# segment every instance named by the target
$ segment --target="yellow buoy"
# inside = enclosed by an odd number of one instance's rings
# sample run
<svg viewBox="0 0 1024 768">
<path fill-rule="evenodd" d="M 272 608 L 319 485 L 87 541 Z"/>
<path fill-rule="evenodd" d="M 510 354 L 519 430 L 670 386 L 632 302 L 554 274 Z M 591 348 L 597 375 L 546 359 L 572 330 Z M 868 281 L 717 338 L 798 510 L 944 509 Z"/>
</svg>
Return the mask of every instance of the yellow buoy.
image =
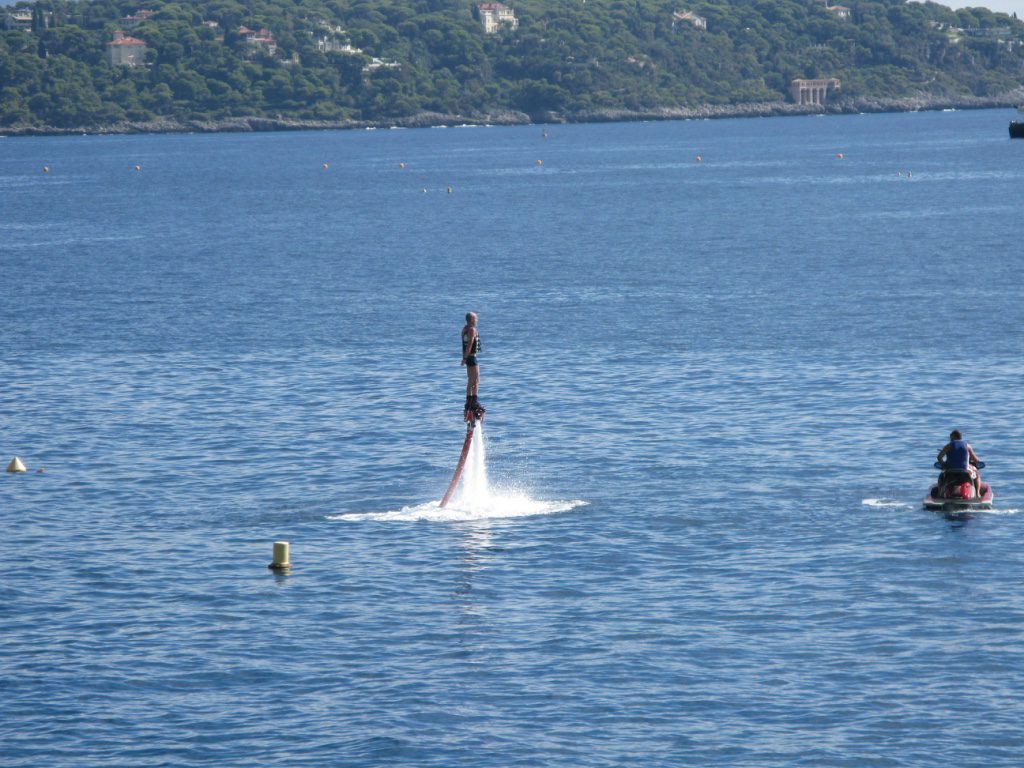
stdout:
<svg viewBox="0 0 1024 768">
<path fill-rule="evenodd" d="M 25 466 L 18 456 L 15 456 L 5 470 L 9 473 L 23 473 L 28 471 Z"/>
<path fill-rule="evenodd" d="M 267 566 L 272 570 L 281 571 L 289 570 L 292 567 L 289 559 L 289 543 L 285 541 L 278 541 L 273 543 L 273 562 Z"/>
</svg>

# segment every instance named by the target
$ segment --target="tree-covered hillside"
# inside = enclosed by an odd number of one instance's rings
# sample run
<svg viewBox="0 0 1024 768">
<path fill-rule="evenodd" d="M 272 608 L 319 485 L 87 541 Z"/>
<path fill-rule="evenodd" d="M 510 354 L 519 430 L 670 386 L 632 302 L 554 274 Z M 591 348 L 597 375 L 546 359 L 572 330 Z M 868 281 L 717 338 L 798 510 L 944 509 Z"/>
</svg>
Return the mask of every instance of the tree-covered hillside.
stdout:
<svg viewBox="0 0 1024 768">
<path fill-rule="evenodd" d="M 515 111 L 535 115 L 577 115 L 605 110 L 636 110 L 786 101 L 793 78 L 836 77 L 842 81 L 840 99 L 934 96 L 989 96 L 1017 89 L 1024 83 L 1024 22 L 983 9 L 952 11 L 943 5 L 892 0 L 850 0 L 849 14 L 818 0 L 520 0 L 508 3 L 518 21 L 485 35 L 477 4 L 464 0 L 206 0 L 167 3 L 160 0 L 41 0 L 1 9 L 10 29 L 0 32 L 0 126 L 100 127 L 124 121 L 219 119 L 241 116 L 281 117 L 308 120 L 386 120 L 427 112 L 476 117 Z M 119 29 L 146 44 L 134 65 L 108 63 L 108 44 Z M 706 29 L 678 16 L 686 10 L 706 20 Z"/>
</svg>

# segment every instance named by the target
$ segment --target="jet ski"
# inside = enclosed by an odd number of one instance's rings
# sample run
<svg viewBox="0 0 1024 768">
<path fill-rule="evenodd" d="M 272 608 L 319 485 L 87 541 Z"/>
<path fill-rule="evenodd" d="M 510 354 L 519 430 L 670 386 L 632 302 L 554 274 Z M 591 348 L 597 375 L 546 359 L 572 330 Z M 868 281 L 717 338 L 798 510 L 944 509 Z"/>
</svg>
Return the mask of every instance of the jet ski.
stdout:
<svg viewBox="0 0 1024 768">
<path fill-rule="evenodd" d="M 940 470 L 939 480 L 932 487 L 923 502 L 926 509 L 938 511 L 963 511 L 992 509 L 994 496 L 991 486 L 983 481 L 980 485 L 981 495 L 976 494 L 971 474 L 967 470 L 957 469 L 947 469 L 939 462 L 935 462 L 934 467 Z M 985 462 L 979 462 L 977 466 L 980 470 L 985 467 Z"/>
</svg>

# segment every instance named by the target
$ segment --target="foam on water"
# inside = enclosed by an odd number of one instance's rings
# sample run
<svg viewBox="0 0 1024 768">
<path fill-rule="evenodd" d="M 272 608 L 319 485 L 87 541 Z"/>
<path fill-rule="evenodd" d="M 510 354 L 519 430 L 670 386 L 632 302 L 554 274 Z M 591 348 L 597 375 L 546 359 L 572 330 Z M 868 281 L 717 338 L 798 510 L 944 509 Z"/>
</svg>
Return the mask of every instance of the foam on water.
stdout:
<svg viewBox="0 0 1024 768">
<path fill-rule="evenodd" d="M 432 522 L 457 522 L 544 515 L 567 511 L 586 504 L 583 500 L 544 501 L 531 499 L 527 496 L 513 493 L 507 494 L 496 493 L 491 496 L 490 503 L 485 506 L 466 507 L 457 502 L 441 508 L 437 500 L 392 511 L 360 513 L 345 513 L 327 516 L 327 519 L 354 522 L 364 521 L 399 522 L 427 521 Z"/>
<path fill-rule="evenodd" d="M 486 519 L 524 517 L 549 514 L 566 511 L 587 504 L 582 500 L 548 501 L 535 500 L 519 492 L 511 490 L 492 490 L 489 484 L 486 462 L 486 446 L 482 423 L 476 427 L 476 431 L 465 466 L 460 488 L 453 501 L 444 508 L 439 506 L 439 500 L 385 512 L 347 513 L 327 516 L 329 520 L 404 522 L 416 521 L 449 522 L 472 521 Z"/>
<path fill-rule="evenodd" d="M 867 498 L 862 500 L 862 505 L 874 508 L 905 509 L 914 509 L 917 505 L 890 499 Z M 1021 510 L 1017 508 L 1002 508 L 994 507 L 990 509 L 969 510 L 973 514 L 1008 515 L 1018 514 Z"/>
<path fill-rule="evenodd" d="M 867 498 L 862 500 L 862 505 L 867 507 L 880 508 L 912 509 L 914 505 L 905 502 L 889 499 Z"/>
</svg>

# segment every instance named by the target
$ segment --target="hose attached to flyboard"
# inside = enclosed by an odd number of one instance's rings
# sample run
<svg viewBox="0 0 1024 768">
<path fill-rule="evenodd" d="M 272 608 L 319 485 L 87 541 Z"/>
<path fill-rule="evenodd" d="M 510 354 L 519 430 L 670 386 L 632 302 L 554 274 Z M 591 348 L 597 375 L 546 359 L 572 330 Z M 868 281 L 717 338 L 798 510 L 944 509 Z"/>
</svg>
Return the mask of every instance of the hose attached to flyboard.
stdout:
<svg viewBox="0 0 1024 768">
<path fill-rule="evenodd" d="M 464 468 L 470 449 L 476 423 L 475 421 L 469 421 L 464 443 L 459 460 L 452 479 L 439 505 L 442 508 L 446 506 L 454 493 L 463 472 Z"/>
</svg>

